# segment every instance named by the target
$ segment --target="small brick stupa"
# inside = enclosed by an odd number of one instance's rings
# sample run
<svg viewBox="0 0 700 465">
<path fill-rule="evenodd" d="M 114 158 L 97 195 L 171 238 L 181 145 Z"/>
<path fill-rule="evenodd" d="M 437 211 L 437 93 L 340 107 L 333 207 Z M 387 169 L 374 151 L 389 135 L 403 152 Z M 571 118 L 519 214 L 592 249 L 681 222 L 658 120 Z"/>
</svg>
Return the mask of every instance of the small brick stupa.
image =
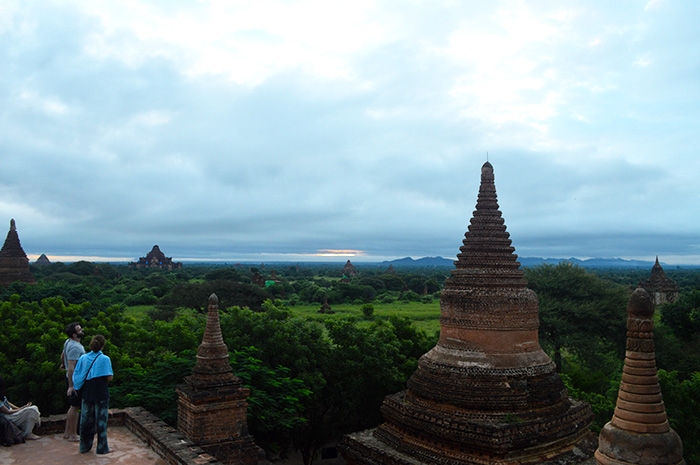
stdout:
<svg viewBox="0 0 700 465">
<path fill-rule="evenodd" d="M 672 303 L 677 301 L 679 296 L 678 286 L 674 281 L 666 276 L 657 256 L 656 261 L 651 271 L 649 279 L 640 282 L 640 286 L 653 296 L 654 301 L 656 305 L 661 305 L 667 303 Z"/>
<path fill-rule="evenodd" d="M 34 283 L 35 281 L 33 276 L 29 269 L 29 260 L 20 243 L 16 228 L 15 220 L 11 219 L 10 224 L 10 228 L 3 246 L 0 250 L 0 285 L 5 286 L 17 281 L 29 283 Z"/>
<path fill-rule="evenodd" d="M 248 432 L 247 419 L 247 398 L 250 392 L 233 373 L 229 361 L 228 349 L 223 340 L 220 326 L 217 295 L 212 294 L 209 299 L 208 316 L 203 340 L 198 349 L 196 363 L 191 376 L 185 378 L 185 384 L 177 386 L 178 404 L 178 430 L 206 452 L 225 464 L 255 465 L 259 462 L 264 462 L 264 452 L 256 445 Z"/>
<path fill-rule="evenodd" d="M 663 401 L 656 368 L 653 335 L 653 324 L 654 304 L 649 294 L 642 288 L 638 288 L 629 299 L 627 307 L 628 314 L 626 354 L 622 378 L 613 419 L 602 428 L 599 438 L 599 447 L 595 454 L 596 462 L 601 465 L 677 465 L 684 464 L 682 443 L 676 432 L 670 428 Z"/>
<path fill-rule="evenodd" d="M 595 437 L 589 429 L 593 416 L 589 405 L 569 398 L 553 362 L 541 349 L 538 340 L 538 298 L 528 287 L 498 207 L 492 164 L 487 162 L 482 168 L 480 189 L 475 211 L 453 270 L 441 295 L 441 330 L 438 344 L 420 358 L 417 369 L 407 383 L 407 390 L 387 397 L 381 409 L 385 422 L 375 429 L 345 436 L 341 449 L 349 464 L 384 464 L 399 465 L 438 464 L 442 465 L 485 464 L 517 465 L 524 464 L 570 464 L 584 461 L 593 456 Z"/>
</svg>

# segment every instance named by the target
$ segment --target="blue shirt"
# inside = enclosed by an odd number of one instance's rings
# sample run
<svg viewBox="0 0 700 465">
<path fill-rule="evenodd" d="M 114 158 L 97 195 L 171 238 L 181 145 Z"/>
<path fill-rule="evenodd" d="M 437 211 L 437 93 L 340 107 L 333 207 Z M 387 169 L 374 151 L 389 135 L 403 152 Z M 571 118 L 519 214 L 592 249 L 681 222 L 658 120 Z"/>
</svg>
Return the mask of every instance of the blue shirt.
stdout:
<svg viewBox="0 0 700 465">
<path fill-rule="evenodd" d="M 113 375 L 111 362 L 110 358 L 102 353 L 102 351 L 96 352 L 91 351 L 79 358 L 73 376 L 73 380 L 74 388 L 77 390 L 81 388 L 86 380 L 100 377 Z"/>
</svg>

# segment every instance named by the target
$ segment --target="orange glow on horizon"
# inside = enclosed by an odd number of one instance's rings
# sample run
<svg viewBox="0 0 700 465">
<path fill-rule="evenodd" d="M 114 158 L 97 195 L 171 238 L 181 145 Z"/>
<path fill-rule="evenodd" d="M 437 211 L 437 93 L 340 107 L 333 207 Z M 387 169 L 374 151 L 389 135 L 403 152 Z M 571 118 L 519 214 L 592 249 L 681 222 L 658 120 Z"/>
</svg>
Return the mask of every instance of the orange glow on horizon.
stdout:
<svg viewBox="0 0 700 465">
<path fill-rule="evenodd" d="M 121 257 L 90 256 L 63 255 L 46 255 L 50 262 L 75 262 L 79 261 L 100 262 L 131 262 L 135 260 L 133 258 Z M 32 263 L 40 257 L 40 254 L 27 254 L 27 256 Z"/>
<path fill-rule="evenodd" d="M 360 255 L 365 255 L 364 251 L 360 250 L 346 249 L 321 249 L 315 254 L 310 255 L 329 257 L 352 257 Z"/>
</svg>

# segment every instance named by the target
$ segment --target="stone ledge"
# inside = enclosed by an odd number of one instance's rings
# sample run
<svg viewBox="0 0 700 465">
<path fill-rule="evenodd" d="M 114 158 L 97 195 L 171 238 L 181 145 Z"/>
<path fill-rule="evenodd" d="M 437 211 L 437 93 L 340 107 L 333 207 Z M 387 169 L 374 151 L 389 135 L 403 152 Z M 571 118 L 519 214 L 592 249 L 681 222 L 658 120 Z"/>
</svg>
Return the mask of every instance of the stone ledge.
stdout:
<svg viewBox="0 0 700 465">
<path fill-rule="evenodd" d="M 140 406 L 123 409 L 109 409 L 108 426 L 124 426 L 133 434 L 145 443 L 151 449 L 170 464 L 175 465 L 195 465 L 205 464 L 220 465 L 220 462 L 157 417 Z M 40 426 L 36 428 L 35 432 L 40 435 L 56 434 L 64 431 L 66 414 L 43 417 Z"/>
</svg>

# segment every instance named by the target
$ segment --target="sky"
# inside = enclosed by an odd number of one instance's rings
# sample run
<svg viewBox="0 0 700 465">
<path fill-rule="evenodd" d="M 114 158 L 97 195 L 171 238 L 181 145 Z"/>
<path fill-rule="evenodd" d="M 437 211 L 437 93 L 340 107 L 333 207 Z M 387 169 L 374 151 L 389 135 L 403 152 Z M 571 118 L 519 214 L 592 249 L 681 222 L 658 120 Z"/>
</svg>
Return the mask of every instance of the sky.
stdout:
<svg viewBox="0 0 700 465">
<path fill-rule="evenodd" d="M 197 1 L 3 0 L 0 4 L 0 230 L 14 218 L 24 250 L 32 260 L 44 252 L 51 260 L 134 261 L 157 245 L 174 260 L 265 261 L 350 260 L 369 262 L 401 257 L 456 256 L 477 200 L 481 165 L 488 159 L 493 164 L 500 207 L 518 255 L 526 257 L 655 259 L 670 264 L 700 264 L 700 27 L 700 1 L 479 1 L 405 0 Z"/>
</svg>

